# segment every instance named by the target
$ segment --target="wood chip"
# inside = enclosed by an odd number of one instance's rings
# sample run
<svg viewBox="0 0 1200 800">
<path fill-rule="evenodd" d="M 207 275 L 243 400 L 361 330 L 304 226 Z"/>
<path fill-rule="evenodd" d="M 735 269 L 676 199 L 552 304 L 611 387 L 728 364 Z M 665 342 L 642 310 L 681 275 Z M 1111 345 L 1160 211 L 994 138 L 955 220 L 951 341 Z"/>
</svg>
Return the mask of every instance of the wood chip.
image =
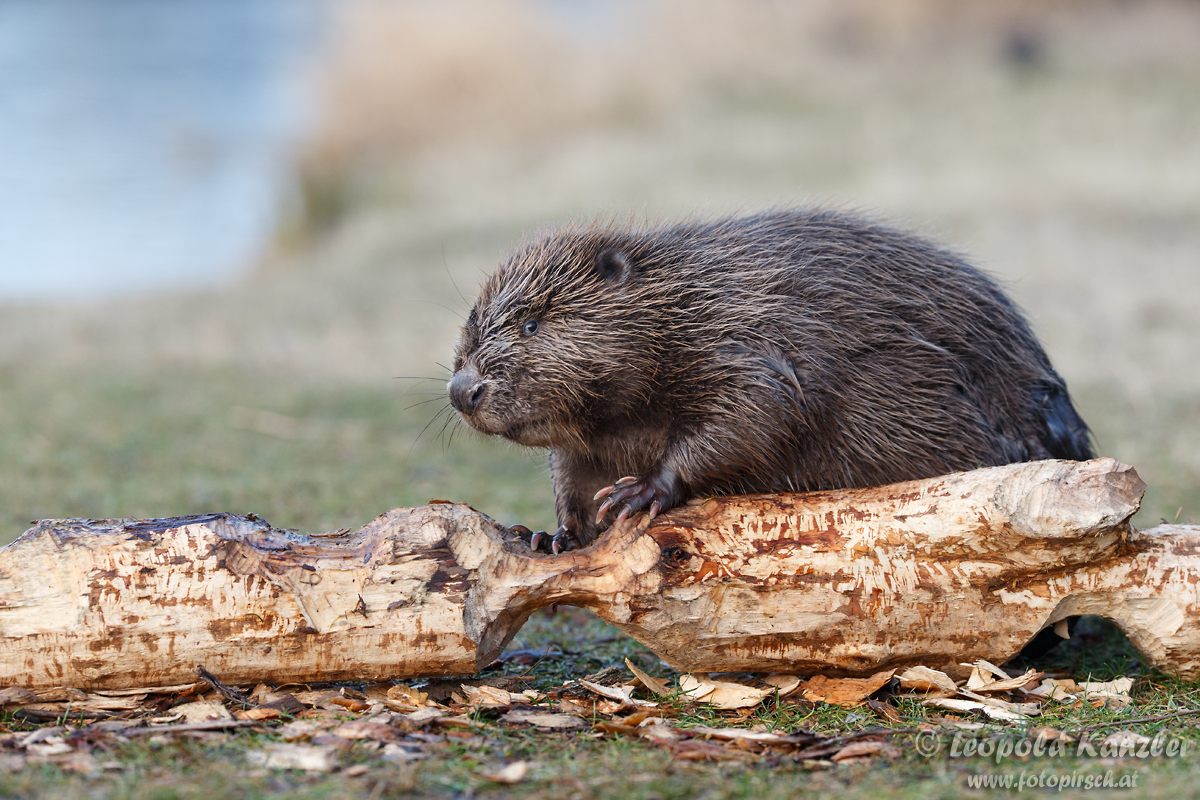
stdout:
<svg viewBox="0 0 1200 800">
<path fill-rule="evenodd" d="M 486 685 L 474 686 L 463 684 L 461 688 L 466 697 L 468 706 L 472 708 L 490 709 L 507 708 L 513 704 L 513 695 L 506 690 Z"/>
<path fill-rule="evenodd" d="M 972 663 L 963 663 L 961 666 L 979 670 L 979 671 L 993 675 L 996 679 L 1005 680 L 1009 679 L 1009 674 L 999 667 L 983 659 L 979 659 Z"/>
<path fill-rule="evenodd" d="M 545 729 L 556 729 L 563 730 L 587 727 L 587 722 L 574 715 L 556 713 L 519 710 L 513 710 L 501 717 L 502 722 L 514 724 L 526 724 Z"/>
<path fill-rule="evenodd" d="M 1020 676 L 999 680 L 985 679 L 973 686 L 972 681 L 968 681 L 966 688 L 979 693 L 990 693 L 1012 691 L 1021 688 L 1030 682 L 1040 678 L 1043 673 L 1031 669 Z M 973 680 L 976 674 L 983 674 L 975 671 L 972 676 Z"/>
<path fill-rule="evenodd" d="M 662 681 L 647 674 L 631 662 L 627 657 L 625 663 L 627 667 L 640 682 L 649 690 L 657 696 L 665 696 L 672 693 L 671 689 Z"/>
<path fill-rule="evenodd" d="M 943 691 L 953 694 L 957 689 L 956 682 L 945 673 L 941 671 L 922 666 L 915 666 L 907 669 L 898 676 L 902 688 L 920 692 Z"/>
<path fill-rule="evenodd" d="M 803 682 L 799 676 L 786 674 L 771 674 L 763 678 L 763 681 L 776 688 L 779 697 L 784 698 L 794 693 L 800 687 Z"/>
<path fill-rule="evenodd" d="M 759 705 L 763 699 L 776 693 L 774 688 L 762 689 L 728 681 L 713 680 L 702 674 L 680 676 L 679 683 L 682 693 L 694 701 L 707 703 L 723 709 L 732 709 L 749 708 Z"/>
<path fill-rule="evenodd" d="M 804 698 L 816 702 L 822 702 L 843 707 L 853 707 L 861 705 L 867 697 L 887 684 L 891 679 L 895 671 L 889 670 L 874 674 L 868 678 L 851 678 L 833 679 L 818 675 L 814 676 L 804 683 L 800 689 Z"/>
<path fill-rule="evenodd" d="M 28 689 L 12 686 L 0 690 L 0 706 L 20 706 L 40 702 L 38 694 Z"/>
</svg>

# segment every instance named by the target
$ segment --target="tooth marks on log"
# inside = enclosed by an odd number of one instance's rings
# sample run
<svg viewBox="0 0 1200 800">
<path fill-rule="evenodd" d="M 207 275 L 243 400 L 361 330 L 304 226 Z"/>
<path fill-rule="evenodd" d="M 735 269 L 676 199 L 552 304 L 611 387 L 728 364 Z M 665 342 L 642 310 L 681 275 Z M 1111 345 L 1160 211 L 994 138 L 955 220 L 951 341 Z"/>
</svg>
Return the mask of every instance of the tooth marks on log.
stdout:
<svg viewBox="0 0 1200 800">
<path fill-rule="evenodd" d="M 868 674 L 892 667 L 972 660 L 1004 661 L 1041 629 L 1075 613 L 1098 613 L 1115 620 L 1154 664 L 1187 677 L 1200 674 L 1200 529 L 1174 525 L 1139 534 L 1127 525 L 1144 488 L 1133 470 L 1108 458 L 1082 463 L 1049 461 L 994 468 L 875 489 L 698 501 L 648 522 L 644 514 L 608 531 L 590 547 L 554 557 L 531 551 L 499 525 L 464 505 L 442 504 L 387 512 L 356 532 L 304 535 L 273 529 L 260 520 L 219 514 L 157 521 L 52 520 L 41 523 L 0 553 L 0 682 L 36 688 L 59 685 L 101 689 L 188 682 L 198 660 L 228 683 L 466 674 L 490 663 L 535 609 L 559 603 L 589 607 L 681 669 L 777 671 Z"/>
</svg>

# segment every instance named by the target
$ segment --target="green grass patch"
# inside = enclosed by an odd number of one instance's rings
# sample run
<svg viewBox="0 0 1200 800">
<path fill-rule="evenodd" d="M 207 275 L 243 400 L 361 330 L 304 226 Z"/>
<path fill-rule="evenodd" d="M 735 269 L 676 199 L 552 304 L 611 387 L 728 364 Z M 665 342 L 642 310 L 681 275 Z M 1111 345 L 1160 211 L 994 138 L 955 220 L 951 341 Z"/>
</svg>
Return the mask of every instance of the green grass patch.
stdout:
<svg viewBox="0 0 1200 800">
<path fill-rule="evenodd" d="M 379 387 L 325 385 L 231 370 L 175 367 L 113 373 L 103 369 L 69 373 L 0 367 L 0 455 L 9 477 L 0 485 L 0 541 L 11 541 L 36 518 L 150 518 L 219 511 L 256 513 L 278 527 L 320 531 L 359 526 L 391 507 L 420 505 L 436 497 L 470 503 L 506 524 L 553 525 L 553 501 L 543 455 L 442 426 L 445 416 L 435 417 L 445 400 L 418 405 L 429 397 L 411 381 L 391 381 Z"/>
</svg>

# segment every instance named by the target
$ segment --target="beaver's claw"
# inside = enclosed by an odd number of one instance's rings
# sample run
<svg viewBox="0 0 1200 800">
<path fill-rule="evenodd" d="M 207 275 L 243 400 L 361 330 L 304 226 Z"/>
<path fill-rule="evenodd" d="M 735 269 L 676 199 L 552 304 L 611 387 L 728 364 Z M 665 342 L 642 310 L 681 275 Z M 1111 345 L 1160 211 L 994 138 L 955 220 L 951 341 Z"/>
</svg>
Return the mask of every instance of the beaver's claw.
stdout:
<svg viewBox="0 0 1200 800">
<path fill-rule="evenodd" d="M 613 526 L 620 525 L 632 514 L 648 509 L 649 518 L 653 519 L 662 511 L 674 506 L 674 495 L 667 482 L 656 479 L 629 476 L 618 480 L 614 485 L 601 489 L 593 499 L 605 498 L 597 513 L 596 521 L 599 525 L 613 508 L 620 507 Z"/>
<path fill-rule="evenodd" d="M 518 524 L 510 527 L 509 530 L 518 534 L 522 539 L 526 540 L 530 548 L 535 551 L 548 552 L 554 555 L 578 548 L 579 544 L 572 532 L 564 525 L 559 527 L 553 536 L 548 536 L 545 531 L 534 532 L 525 526 Z"/>
</svg>

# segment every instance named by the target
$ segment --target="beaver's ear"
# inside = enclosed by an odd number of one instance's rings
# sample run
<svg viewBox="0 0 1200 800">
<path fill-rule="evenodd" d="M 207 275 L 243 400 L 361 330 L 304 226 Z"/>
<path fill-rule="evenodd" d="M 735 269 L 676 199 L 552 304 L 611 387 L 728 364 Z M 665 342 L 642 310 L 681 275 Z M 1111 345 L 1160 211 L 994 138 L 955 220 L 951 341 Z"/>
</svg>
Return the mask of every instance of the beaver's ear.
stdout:
<svg viewBox="0 0 1200 800">
<path fill-rule="evenodd" d="M 628 257 L 618 249 L 608 248 L 599 252 L 596 257 L 595 266 L 598 275 L 607 284 L 620 284 L 627 280 L 632 271 L 632 264 Z"/>
</svg>

